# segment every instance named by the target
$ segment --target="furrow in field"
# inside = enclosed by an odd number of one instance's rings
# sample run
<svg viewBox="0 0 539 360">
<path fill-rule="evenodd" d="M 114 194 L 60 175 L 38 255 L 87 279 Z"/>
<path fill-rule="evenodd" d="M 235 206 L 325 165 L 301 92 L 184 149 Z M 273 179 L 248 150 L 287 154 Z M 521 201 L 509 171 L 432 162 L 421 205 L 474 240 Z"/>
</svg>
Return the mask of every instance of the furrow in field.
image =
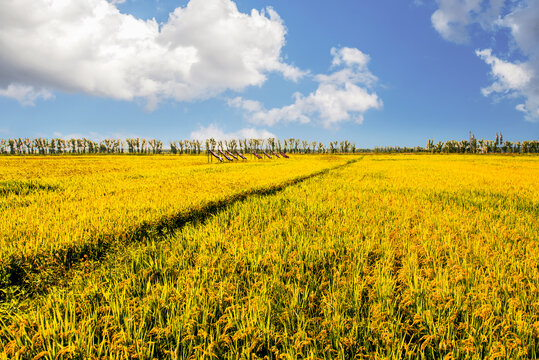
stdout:
<svg viewBox="0 0 539 360">
<path fill-rule="evenodd" d="M 107 199 L 98 199 L 102 203 L 108 201 L 111 206 L 105 214 L 90 222 L 95 233 L 76 231 L 77 224 L 71 219 L 64 225 L 52 216 L 47 217 L 48 213 L 43 214 L 41 219 L 51 227 L 43 234 L 38 232 L 43 248 L 27 251 L 21 250 L 17 243 L 9 249 L 2 249 L 7 253 L 1 262 L 0 279 L 0 299 L 10 297 L 12 293 L 22 287 L 26 294 L 42 290 L 64 278 L 74 264 L 88 260 L 99 260 L 114 248 L 118 249 L 125 245 L 145 238 L 162 236 L 192 221 L 203 219 L 216 213 L 232 203 L 243 200 L 251 196 L 278 192 L 286 187 L 358 160 L 347 157 L 316 158 L 307 158 L 280 163 L 244 164 L 226 164 L 230 167 L 206 167 L 204 172 L 199 169 L 184 169 L 183 172 L 201 172 L 198 183 L 196 178 L 190 188 L 172 189 L 168 192 L 169 197 L 184 202 L 163 210 L 163 206 L 155 206 L 156 201 L 153 197 L 160 184 L 133 189 L 144 192 L 135 194 L 132 188 L 127 194 L 137 197 L 139 207 L 146 203 L 152 213 L 150 217 L 138 210 L 123 212 L 121 205 L 126 196 L 119 198 L 113 194 L 107 195 Z M 75 220 L 83 211 L 83 199 L 77 198 L 74 202 L 55 193 L 59 209 L 64 206 L 71 207 Z M 171 199 L 166 199 L 168 194 L 160 194 L 160 200 L 167 205 L 172 205 Z M 214 171 L 221 171 L 222 175 L 217 182 L 209 175 Z M 81 192 L 86 197 L 92 189 L 86 183 Z M 36 239 L 29 234 L 18 234 L 30 242 Z M 20 189 L 41 189 L 37 186 L 18 185 Z M 112 192 L 121 192 L 126 190 L 118 183 Z M 157 178 L 165 182 L 170 182 L 170 174 Z M 63 241 L 57 242 L 59 233 L 65 232 Z M 73 184 L 60 183 L 59 187 L 73 187 Z M 218 184 L 213 189 L 203 185 Z M 188 198 L 190 194 L 198 197 L 193 200 Z M 34 184 L 35 180 L 28 180 L 27 183 Z M 36 197 L 36 203 L 40 204 L 40 198 Z M 18 239 L 22 246 L 27 246 Z M 31 232 L 29 225 L 26 231 Z"/>
<path fill-rule="evenodd" d="M 539 347 L 539 266 L 539 226 L 531 210 L 513 202 L 515 194 L 527 194 L 531 204 L 538 204 L 537 181 L 539 162 L 523 164 L 516 158 L 507 165 L 523 165 L 523 169 L 498 170 L 503 160 L 475 157 L 366 156 L 362 161 L 262 196 L 256 194 L 235 202 L 201 222 L 191 222 L 162 238 L 135 243 L 110 257 L 96 271 L 79 271 L 68 288 L 60 288 L 34 300 L 14 316 L 5 316 L 0 329 L 0 349 L 9 357 L 18 352 L 23 360 L 44 352 L 52 359 L 66 353 L 75 358 L 218 358 L 227 359 L 250 358 L 372 358 L 383 359 L 424 358 L 429 359 L 536 358 Z M 482 206 L 461 206 L 486 193 L 507 195 Z M 449 191 L 458 201 L 433 194 Z"/>
</svg>

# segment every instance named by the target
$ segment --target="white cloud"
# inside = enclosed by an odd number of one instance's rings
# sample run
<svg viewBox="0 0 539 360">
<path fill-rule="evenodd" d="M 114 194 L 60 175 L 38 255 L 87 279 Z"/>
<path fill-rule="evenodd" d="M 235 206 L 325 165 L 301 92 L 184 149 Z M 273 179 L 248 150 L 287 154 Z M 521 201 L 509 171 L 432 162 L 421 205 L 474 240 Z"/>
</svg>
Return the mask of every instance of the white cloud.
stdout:
<svg viewBox="0 0 539 360">
<path fill-rule="evenodd" d="M 274 108 L 267 111 L 261 103 L 251 100 L 246 100 L 238 97 L 229 101 L 229 105 L 244 110 L 249 120 L 254 123 L 268 126 L 272 126 L 280 122 L 288 122 L 311 123 L 315 116 L 325 128 L 331 128 L 340 122 L 353 120 L 359 123 L 363 122 L 364 114 L 368 109 L 379 109 L 384 105 L 375 92 L 369 92 L 367 88 L 374 84 L 378 80 L 368 69 L 369 56 L 357 49 L 344 47 L 339 49 L 333 48 L 330 53 L 334 56 L 332 64 L 334 67 L 344 65 L 344 68 L 327 75 L 317 75 L 313 77 L 319 84 L 315 91 L 306 96 L 299 93 L 294 94 L 295 100 L 293 104 L 279 108 Z"/>
<path fill-rule="evenodd" d="M 472 22 L 472 12 L 476 12 L 480 10 L 481 0 L 438 0 L 439 8 L 432 14 L 431 19 L 434 28 L 447 40 L 458 43 L 468 42 L 467 26 Z"/>
<path fill-rule="evenodd" d="M 529 0 L 517 7 L 510 13 L 498 21 L 497 20 L 497 25 L 509 28 L 514 39 L 521 50 L 526 55 L 537 58 L 539 54 L 539 0 Z"/>
<path fill-rule="evenodd" d="M 524 113 L 527 121 L 539 121 L 539 25 L 539 0 L 437 0 L 439 7 L 432 16 L 432 23 L 435 28 L 445 39 L 458 43 L 467 42 L 469 38 L 470 27 L 477 24 L 488 33 L 493 33 L 501 29 L 509 29 L 516 48 L 528 59 L 524 61 L 515 61 L 503 60 L 498 56 L 494 55 L 492 49 L 476 50 L 476 54 L 490 66 L 493 83 L 481 90 L 484 96 L 502 96 L 519 97 L 524 99 L 524 103 L 517 106 L 516 110 Z"/>
<path fill-rule="evenodd" d="M 481 90 L 486 97 L 493 94 L 509 95 L 515 97 L 520 97 L 524 99 L 524 103 L 516 106 L 516 110 L 524 113 L 526 120 L 533 122 L 539 121 L 539 7 L 539 0 L 529 0 L 521 3 L 505 16 L 496 21 L 497 26 L 510 29 L 513 38 L 521 53 L 527 57 L 527 61 L 520 62 L 514 61 L 505 61 L 492 54 L 492 50 L 488 49 L 476 52 L 491 68 L 491 72 L 494 82 L 489 86 Z"/>
<path fill-rule="evenodd" d="M 530 82 L 534 72 L 528 67 L 526 63 L 522 64 L 518 64 L 504 61 L 492 55 L 492 49 L 485 49 L 483 50 L 476 50 L 476 54 L 489 65 L 491 65 L 491 74 L 496 80 L 492 85 L 486 88 L 482 89 L 483 95 L 487 96 L 494 92 L 508 92 L 516 90 L 522 90 L 526 88 Z"/>
<path fill-rule="evenodd" d="M 484 96 L 499 94 L 503 96 L 523 97 L 526 103 L 517 105 L 516 109 L 525 114 L 525 119 L 532 122 L 539 121 L 539 67 L 536 60 L 522 63 L 504 61 L 493 55 L 491 49 L 475 51 L 478 56 L 491 66 L 491 75 L 495 81 L 489 86 L 481 89 Z"/>
<path fill-rule="evenodd" d="M 214 124 L 210 124 L 209 126 L 205 127 L 200 127 L 198 130 L 194 131 L 190 134 L 190 138 L 194 140 L 198 140 L 203 141 L 207 139 L 213 138 L 216 140 L 249 139 L 261 139 L 276 138 L 275 134 L 272 133 L 267 130 L 263 129 L 249 128 L 245 128 L 235 132 L 228 132 L 223 131 L 220 127 Z"/>
<path fill-rule="evenodd" d="M 0 96 L 2 96 L 14 99 L 18 101 L 25 106 L 34 106 L 37 99 L 41 98 L 46 100 L 54 97 L 52 93 L 45 89 L 41 89 L 37 90 L 32 86 L 17 84 L 12 82 L 8 87 L 4 89 L 0 88 Z"/>
<path fill-rule="evenodd" d="M 494 25 L 495 20 L 499 17 L 501 11 L 504 5 L 504 0 L 437 0 L 439 8 L 432 14 L 431 19 L 432 25 L 440 34 L 445 39 L 457 43 L 464 43 L 469 41 L 469 27 L 473 24 L 479 24 L 485 29 L 491 29 Z"/>
<path fill-rule="evenodd" d="M 232 0 L 192 0 L 184 7 L 177 8 L 161 26 L 154 20 L 142 20 L 120 12 L 115 4 L 119 1 L 93 0 L 19 0 L 0 2 L 0 89 L 4 89 L 2 95 L 9 96 L 13 91 L 8 92 L 9 86 L 30 89 L 21 99 L 29 103 L 53 90 L 82 93 L 125 100 L 145 98 L 150 109 L 166 98 L 185 101 L 212 97 L 228 89 L 240 91 L 246 87 L 264 84 L 267 72 L 280 72 L 284 77 L 294 80 L 301 78 L 304 72 L 284 62 L 280 54 L 285 42 L 286 29 L 278 14 L 270 8 L 261 11 L 253 10 L 248 14 L 240 13 Z"/>
<path fill-rule="evenodd" d="M 362 52 L 356 48 L 352 48 L 344 47 L 339 49 L 335 48 L 332 48 L 330 53 L 334 57 L 332 63 L 333 66 L 339 66 L 344 62 L 348 67 L 356 65 L 362 69 L 366 69 L 367 65 L 370 60 L 370 56 Z"/>
<path fill-rule="evenodd" d="M 236 98 L 228 100 L 228 104 L 229 106 L 239 108 L 244 110 L 248 112 L 258 112 L 263 110 L 263 106 L 260 102 L 253 100 L 247 100 L 243 99 L 240 97 L 236 97 Z"/>
</svg>

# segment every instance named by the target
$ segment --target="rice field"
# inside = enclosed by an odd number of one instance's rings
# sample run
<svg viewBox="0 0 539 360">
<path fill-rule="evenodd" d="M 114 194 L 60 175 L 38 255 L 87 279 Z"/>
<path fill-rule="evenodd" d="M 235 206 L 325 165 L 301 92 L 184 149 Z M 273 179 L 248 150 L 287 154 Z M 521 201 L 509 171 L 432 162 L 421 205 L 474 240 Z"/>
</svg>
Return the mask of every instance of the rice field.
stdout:
<svg viewBox="0 0 539 360">
<path fill-rule="evenodd" d="M 537 359 L 539 349 L 539 158 L 535 156 L 429 155 L 380 155 L 348 156 L 304 155 L 287 160 L 207 165 L 205 157 L 173 156 L 98 156 L 30 158 L 0 158 L 0 196 L 2 213 L 1 238 L 4 275 L 0 313 L 0 358 L 27 359 L 210 359 L 371 359 Z"/>
<path fill-rule="evenodd" d="M 33 282 L 33 288 L 56 278 L 59 270 L 84 256 L 92 258 L 100 257 L 109 247 L 119 243 L 129 243 L 155 232 L 162 232 L 178 223 L 205 213 L 209 209 L 236 197 L 271 188 L 349 161 L 354 157 L 338 157 L 310 156 L 277 161 L 263 161 L 215 165 L 208 162 L 207 156 L 50 156 L 46 157 L 0 157 L 0 207 L 2 214 L 0 221 L 0 284 L 17 284 Z M 33 280 L 28 280 L 28 274 L 33 274 Z"/>
</svg>

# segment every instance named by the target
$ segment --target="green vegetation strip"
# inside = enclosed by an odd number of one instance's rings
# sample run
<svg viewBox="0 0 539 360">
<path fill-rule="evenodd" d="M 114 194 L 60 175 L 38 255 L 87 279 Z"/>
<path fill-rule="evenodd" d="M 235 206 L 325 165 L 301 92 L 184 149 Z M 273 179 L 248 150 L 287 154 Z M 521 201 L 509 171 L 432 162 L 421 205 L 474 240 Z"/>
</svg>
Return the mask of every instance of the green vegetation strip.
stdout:
<svg viewBox="0 0 539 360">
<path fill-rule="evenodd" d="M 0 181 L 0 196 L 16 195 L 21 196 L 27 195 L 35 192 L 42 191 L 54 191 L 60 188 L 56 185 L 44 184 L 34 180 L 21 181 L 15 180 L 11 180 L 9 181 Z"/>
</svg>

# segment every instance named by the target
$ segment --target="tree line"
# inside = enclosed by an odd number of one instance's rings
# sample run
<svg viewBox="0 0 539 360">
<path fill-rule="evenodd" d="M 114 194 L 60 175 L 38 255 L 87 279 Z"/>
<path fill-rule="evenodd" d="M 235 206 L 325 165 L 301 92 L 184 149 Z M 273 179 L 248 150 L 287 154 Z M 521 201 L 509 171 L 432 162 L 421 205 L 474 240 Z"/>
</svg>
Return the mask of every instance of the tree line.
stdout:
<svg viewBox="0 0 539 360">
<path fill-rule="evenodd" d="M 521 141 L 518 142 L 504 141 L 502 133 L 496 133 L 496 138 L 493 140 L 478 139 L 470 132 L 468 140 L 458 140 L 439 141 L 436 143 L 430 138 L 425 147 L 418 146 L 416 147 L 375 147 L 373 152 L 380 153 L 460 153 L 481 154 L 504 153 L 539 153 L 539 141 L 535 140 Z"/>
<path fill-rule="evenodd" d="M 468 140 L 461 140 L 459 141 L 451 140 L 443 142 L 440 141 L 435 144 L 433 140 L 429 139 L 426 146 L 426 151 L 434 153 L 472 153 L 476 154 L 497 153 L 539 153 L 539 141 L 535 140 L 525 141 L 520 142 L 504 141 L 502 132 L 496 134 L 496 138 L 493 140 L 478 139 L 470 132 Z"/>
<path fill-rule="evenodd" d="M 504 141 L 501 133 L 497 133 L 495 140 L 476 139 L 470 132 L 469 140 L 454 140 L 433 142 L 430 138 L 425 147 L 376 147 L 372 149 L 356 147 L 355 143 L 346 140 L 340 141 L 333 141 L 326 144 L 318 141 L 309 141 L 292 138 L 282 140 L 273 138 L 265 139 L 246 139 L 216 140 L 211 138 L 204 141 L 196 140 L 178 140 L 169 142 L 169 149 L 163 149 L 163 142 L 157 139 L 132 138 L 124 139 L 107 139 L 97 142 L 88 139 L 32 138 L 0 139 L 0 154 L 10 155 L 83 154 L 160 154 L 166 152 L 174 154 L 198 154 L 205 153 L 209 150 L 238 151 L 247 153 L 255 151 L 269 151 L 307 154 L 312 153 L 360 153 L 364 152 L 389 153 L 472 153 L 476 154 L 495 153 L 539 153 L 539 141 L 535 140 L 518 142 Z"/>
<path fill-rule="evenodd" d="M 347 140 L 330 142 L 328 145 L 315 141 L 309 141 L 292 138 L 282 140 L 273 138 L 263 139 L 246 139 L 216 140 L 212 138 L 204 140 L 204 150 L 222 150 L 246 152 L 269 151 L 296 153 L 353 153 L 358 151 L 355 144 Z M 170 143 L 171 152 L 175 154 L 190 153 L 200 153 L 202 148 L 202 143 L 199 141 L 194 141 L 184 140 Z"/>
<path fill-rule="evenodd" d="M 165 152 L 169 152 L 173 154 L 200 154 L 209 150 L 223 150 L 247 152 L 258 151 L 272 151 L 296 153 L 351 153 L 370 150 L 356 148 L 355 144 L 347 140 L 331 142 L 327 145 L 321 142 L 303 140 L 291 138 L 282 140 L 273 138 L 265 139 L 246 139 L 216 140 L 211 138 L 204 141 L 196 140 L 178 140 L 169 142 L 169 149 L 163 149 L 163 142 L 156 139 L 133 138 L 127 139 L 107 139 L 97 142 L 84 138 L 80 139 L 42 138 L 15 138 L 13 139 L 0 139 L 0 154 L 23 155 L 70 154 L 122 153 L 129 154 L 159 154 Z"/>
<path fill-rule="evenodd" d="M 162 141 L 155 139 L 150 140 L 138 138 L 121 140 L 122 139 L 105 139 L 99 142 L 84 138 L 80 139 L 42 138 L 18 138 L 14 139 L 0 139 L 0 154 L 23 155 L 27 154 L 32 155 L 61 154 L 86 154 L 109 153 L 136 153 L 145 154 L 149 153 L 158 154 L 163 152 L 163 145 Z"/>
</svg>

